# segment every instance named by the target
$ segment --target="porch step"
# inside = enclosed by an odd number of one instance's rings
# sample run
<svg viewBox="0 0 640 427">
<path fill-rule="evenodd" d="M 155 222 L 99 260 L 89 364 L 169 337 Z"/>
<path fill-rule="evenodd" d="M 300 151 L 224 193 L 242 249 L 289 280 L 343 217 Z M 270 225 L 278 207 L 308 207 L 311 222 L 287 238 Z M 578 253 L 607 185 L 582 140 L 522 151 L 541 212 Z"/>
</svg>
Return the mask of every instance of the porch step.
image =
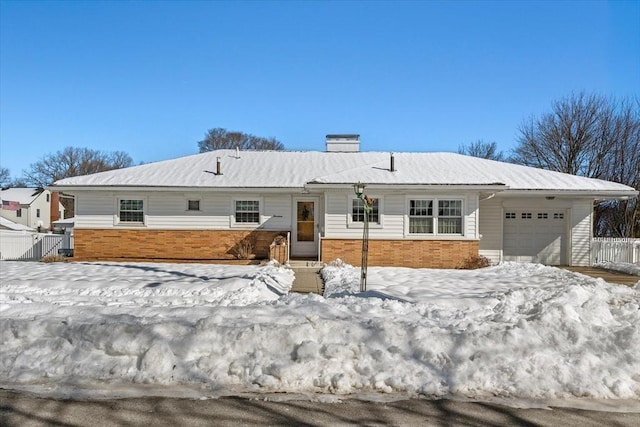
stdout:
<svg viewBox="0 0 640 427">
<path fill-rule="evenodd" d="M 292 269 L 301 268 L 317 268 L 319 271 L 323 266 L 324 268 L 324 264 L 320 261 L 314 260 L 290 260 L 288 264 Z"/>
</svg>

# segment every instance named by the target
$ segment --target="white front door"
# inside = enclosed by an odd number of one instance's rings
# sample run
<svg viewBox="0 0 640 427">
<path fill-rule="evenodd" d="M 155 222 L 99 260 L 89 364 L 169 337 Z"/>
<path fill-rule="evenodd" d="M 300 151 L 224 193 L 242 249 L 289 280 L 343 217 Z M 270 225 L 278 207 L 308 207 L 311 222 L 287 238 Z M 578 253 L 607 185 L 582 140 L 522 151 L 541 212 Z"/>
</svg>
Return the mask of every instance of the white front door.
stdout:
<svg viewBox="0 0 640 427">
<path fill-rule="evenodd" d="M 293 229 L 291 241 L 291 257 L 314 257 L 318 255 L 318 199 L 313 197 L 294 198 L 293 209 L 294 207 L 293 218 Z"/>
</svg>

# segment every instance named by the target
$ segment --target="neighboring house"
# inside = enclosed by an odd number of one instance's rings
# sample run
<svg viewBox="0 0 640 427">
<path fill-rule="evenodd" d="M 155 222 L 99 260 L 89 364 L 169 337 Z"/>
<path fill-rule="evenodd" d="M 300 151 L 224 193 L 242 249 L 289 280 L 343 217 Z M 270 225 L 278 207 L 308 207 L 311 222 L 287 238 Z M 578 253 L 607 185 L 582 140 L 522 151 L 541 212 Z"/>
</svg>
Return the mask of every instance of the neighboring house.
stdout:
<svg viewBox="0 0 640 427">
<path fill-rule="evenodd" d="M 64 208 L 60 202 L 57 193 L 52 193 L 49 189 L 35 188 L 8 188 L 0 191 L 1 207 L 0 212 L 0 216 L 17 224 L 20 224 L 35 230 L 46 231 L 51 228 L 51 221 L 63 217 L 64 213 Z"/>
<path fill-rule="evenodd" d="M 50 189 L 75 195 L 75 256 L 82 259 L 231 259 L 251 242 L 256 258 L 268 258 L 269 245 L 277 235 L 290 233 L 290 257 L 320 257 L 324 263 L 338 258 L 355 265 L 360 265 L 364 210 L 354 191 L 354 184 L 365 184 L 364 194 L 376 199 L 370 220 L 369 265 L 449 268 L 458 266 L 468 257 L 481 254 L 496 262 L 507 260 L 575 265 L 589 265 L 594 200 L 633 198 L 638 192 L 625 185 L 451 153 L 405 153 L 359 152 L 359 135 L 327 135 L 327 152 L 247 151 L 223 150 L 57 181 Z"/>
</svg>

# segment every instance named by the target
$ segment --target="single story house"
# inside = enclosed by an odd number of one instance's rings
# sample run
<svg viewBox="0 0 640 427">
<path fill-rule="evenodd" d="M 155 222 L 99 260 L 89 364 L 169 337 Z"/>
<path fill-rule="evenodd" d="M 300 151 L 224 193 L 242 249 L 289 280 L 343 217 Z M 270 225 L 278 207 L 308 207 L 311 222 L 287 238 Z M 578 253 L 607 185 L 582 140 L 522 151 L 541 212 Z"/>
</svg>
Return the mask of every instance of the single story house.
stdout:
<svg viewBox="0 0 640 427">
<path fill-rule="evenodd" d="M 337 258 L 360 266 L 364 215 L 363 205 L 354 192 L 354 184 L 364 185 L 364 193 L 375 200 L 369 216 L 369 265 L 448 268 L 456 267 L 473 255 L 484 255 L 494 262 L 508 260 L 559 265 L 589 265 L 594 201 L 637 197 L 638 191 L 625 185 L 451 153 L 410 153 L 360 152 L 358 135 L 327 135 L 327 152 L 261 151 L 218 150 L 181 158 L 56 181 L 51 189 L 75 196 L 75 257 L 82 259 L 182 259 L 197 260 L 232 259 L 249 250 L 258 258 L 268 258 L 269 246 L 277 235 L 290 235 L 290 258 L 319 258 L 326 263 Z"/>
<path fill-rule="evenodd" d="M 51 227 L 51 222 L 56 220 L 64 216 L 64 207 L 59 201 L 58 194 L 42 188 L 8 188 L 0 190 L 0 197 L 1 203 L 0 216 L 17 224 L 20 224 L 35 230 L 42 231 L 48 231 Z"/>
</svg>

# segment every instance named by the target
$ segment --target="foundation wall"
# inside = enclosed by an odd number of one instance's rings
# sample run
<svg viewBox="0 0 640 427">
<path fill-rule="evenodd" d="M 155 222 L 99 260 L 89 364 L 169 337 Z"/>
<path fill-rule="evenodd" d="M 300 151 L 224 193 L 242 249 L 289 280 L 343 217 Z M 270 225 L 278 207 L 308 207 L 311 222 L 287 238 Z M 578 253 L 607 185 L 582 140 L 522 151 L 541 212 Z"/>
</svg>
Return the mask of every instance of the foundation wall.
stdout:
<svg viewBox="0 0 640 427">
<path fill-rule="evenodd" d="M 459 268 L 467 258 L 479 255 L 479 241 L 474 240 L 370 240 L 368 248 L 368 266 L 390 266 L 420 268 Z M 322 261 L 326 263 L 339 258 L 348 263 L 355 266 L 360 266 L 362 257 L 362 241 L 357 239 L 326 239 L 322 239 Z"/>
<path fill-rule="evenodd" d="M 250 231 L 232 230 L 153 230 L 75 229 L 74 234 L 74 259 L 159 259 L 206 260 L 265 259 L 269 257 L 269 248 L 275 237 L 283 231 L 259 230 Z M 253 250 L 247 251 L 247 243 L 251 243 Z M 244 252 L 247 257 L 237 256 Z"/>
</svg>

